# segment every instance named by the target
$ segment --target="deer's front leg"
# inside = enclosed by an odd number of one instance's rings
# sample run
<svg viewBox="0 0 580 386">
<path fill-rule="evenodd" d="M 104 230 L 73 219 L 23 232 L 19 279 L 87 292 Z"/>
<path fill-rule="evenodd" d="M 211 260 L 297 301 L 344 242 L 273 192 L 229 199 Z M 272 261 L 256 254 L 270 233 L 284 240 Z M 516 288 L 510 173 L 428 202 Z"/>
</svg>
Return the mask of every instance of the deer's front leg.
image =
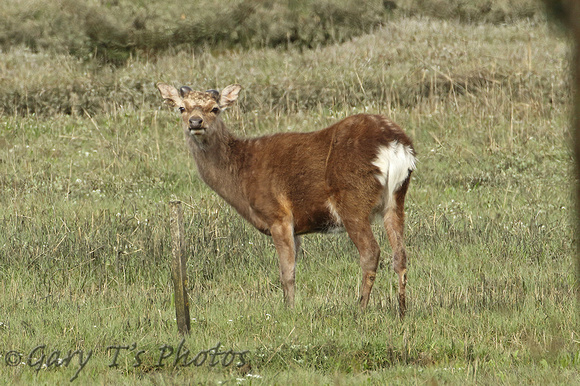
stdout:
<svg viewBox="0 0 580 386">
<path fill-rule="evenodd" d="M 285 304 L 291 308 L 294 306 L 295 282 L 295 265 L 296 247 L 292 224 L 283 222 L 273 225 L 270 230 L 279 258 L 280 278 L 283 290 Z"/>
</svg>

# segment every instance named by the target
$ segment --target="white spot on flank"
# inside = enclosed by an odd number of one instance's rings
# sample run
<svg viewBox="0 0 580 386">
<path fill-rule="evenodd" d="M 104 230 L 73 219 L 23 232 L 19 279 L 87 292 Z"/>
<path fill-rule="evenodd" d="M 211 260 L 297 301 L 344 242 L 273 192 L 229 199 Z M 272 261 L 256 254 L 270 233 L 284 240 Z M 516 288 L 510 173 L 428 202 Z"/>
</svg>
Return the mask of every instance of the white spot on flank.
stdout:
<svg viewBox="0 0 580 386">
<path fill-rule="evenodd" d="M 336 224 L 337 225 L 342 225 L 342 221 L 333 203 L 329 200 L 328 199 L 327 204 L 328 209 Z"/>
<path fill-rule="evenodd" d="M 409 175 L 409 171 L 415 169 L 415 157 L 411 148 L 393 140 L 388 146 L 380 146 L 376 159 L 371 163 L 379 168 L 380 173 L 375 176 L 381 184 L 387 188 L 388 196 L 391 197 L 395 191 L 399 188 Z"/>
</svg>

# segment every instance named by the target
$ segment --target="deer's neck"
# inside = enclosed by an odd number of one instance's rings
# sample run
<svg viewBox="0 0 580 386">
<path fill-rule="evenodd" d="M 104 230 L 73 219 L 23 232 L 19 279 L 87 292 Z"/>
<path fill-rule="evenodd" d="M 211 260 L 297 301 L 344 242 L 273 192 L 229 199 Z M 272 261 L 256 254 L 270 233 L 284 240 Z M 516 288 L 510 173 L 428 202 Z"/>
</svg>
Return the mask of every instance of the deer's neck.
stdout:
<svg viewBox="0 0 580 386">
<path fill-rule="evenodd" d="M 244 160 L 248 141 L 236 137 L 228 131 L 223 122 L 217 121 L 215 130 L 207 134 L 207 140 L 200 143 L 187 134 L 189 146 L 193 154 L 200 175 L 203 181 L 229 204 L 235 208 L 242 216 L 252 223 L 259 229 L 263 230 L 264 226 L 258 219 L 254 218 L 248 199 L 242 190 L 241 171 L 244 166 Z"/>
<path fill-rule="evenodd" d="M 229 132 L 221 121 L 218 121 L 213 129 L 205 135 L 203 139 L 199 141 L 187 134 L 188 144 L 194 157 L 200 175 L 203 181 L 227 201 L 238 199 L 239 190 L 235 187 L 239 187 L 239 170 L 241 167 L 241 161 L 238 156 L 240 144 L 242 146 L 242 141 Z"/>
</svg>

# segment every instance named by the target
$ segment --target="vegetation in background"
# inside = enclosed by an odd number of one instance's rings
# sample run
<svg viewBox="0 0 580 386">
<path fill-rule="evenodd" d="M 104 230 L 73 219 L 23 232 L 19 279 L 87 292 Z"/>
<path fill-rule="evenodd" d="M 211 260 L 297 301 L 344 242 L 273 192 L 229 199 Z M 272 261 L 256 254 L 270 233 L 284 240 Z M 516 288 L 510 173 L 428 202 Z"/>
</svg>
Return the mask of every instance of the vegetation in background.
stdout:
<svg viewBox="0 0 580 386">
<path fill-rule="evenodd" d="M 168 49 L 178 50 L 185 47 L 208 48 L 212 50 L 231 48 L 287 47 L 292 46 L 308 48 L 339 42 L 367 32 L 384 23 L 392 7 L 377 0 L 361 2 L 346 0 L 335 2 L 324 0 L 310 1 L 290 0 L 281 2 L 277 1 L 236 0 L 227 2 L 203 1 L 168 3 L 164 1 L 138 2 L 127 0 L 94 2 L 90 1 L 81 2 L 68 0 L 49 2 L 34 0 L 6 2 L 1 8 L 7 21 L 0 33 L 0 46 L 6 48 L 22 43 L 33 50 L 45 49 L 70 53 L 82 59 L 93 57 L 115 64 L 125 63 L 131 55 L 146 56 L 163 54 Z"/>
<path fill-rule="evenodd" d="M 115 75 L 132 67 L 133 62 L 148 62 L 152 65 L 165 57 L 186 52 L 194 56 L 207 52 L 219 56 L 227 49 L 245 49 L 271 47 L 289 51 L 317 48 L 330 44 L 343 43 L 407 15 L 424 15 L 474 23 L 495 23 L 513 20 L 542 20 L 542 6 L 534 0 L 482 2 L 455 1 L 450 4 L 430 0 L 364 1 L 289 0 L 285 2 L 246 0 L 221 3 L 202 1 L 188 3 L 152 1 L 146 3 L 127 0 L 81 2 L 69 0 L 50 2 L 34 0 L 9 0 L 0 5 L 0 46 L 5 52 L 0 67 L 3 88 L 0 92 L 0 111 L 6 114 L 46 114 L 108 111 L 112 105 L 138 106 L 145 102 L 154 105 L 157 97 L 145 91 L 151 88 L 150 74 L 133 72 L 123 77 Z M 425 83 L 414 80 L 403 85 L 392 98 L 399 104 L 410 106 L 416 103 L 416 97 L 434 92 L 433 88 L 460 90 L 500 83 L 507 79 L 501 74 L 482 73 L 477 68 L 473 73 L 463 74 L 457 79 L 440 76 Z M 309 89 L 306 96 L 299 92 L 289 96 L 283 89 L 273 91 L 273 98 L 285 97 L 286 101 L 309 108 L 317 104 L 344 103 L 325 92 L 323 83 L 302 86 Z M 379 98 L 385 95 L 380 79 L 367 79 L 364 89 Z M 23 78 L 13 76 L 13 71 L 24 65 L 35 75 Z M 357 96 L 345 95 L 346 101 L 357 100 Z M 38 76 L 43 76 L 43 81 L 38 83 Z M 255 105 L 245 106 L 254 110 Z"/>
<path fill-rule="evenodd" d="M 534 0 L 502 1 L 430 0 L 402 0 L 398 1 L 380 0 L 342 0 L 338 1 L 320 0 L 235 0 L 224 2 L 203 0 L 192 2 L 169 2 L 157 0 L 145 2 L 130 0 L 112 0 L 90 1 L 60 0 L 48 2 L 39 0 L 6 0 L 0 7 L 0 15 L 4 22 L 0 26 L 0 46 L 5 50 L 16 45 L 23 45 L 34 51 L 45 50 L 62 53 L 69 53 L 81 59 L 98 58 L 102 61 L 114 64 L 123 64 L 132 56 L 154 56 L 162 54 L 169 49 L 178 50 L 187 47 L 210 49 L 280 47 L 314 48 L 323 45 L 339 43 L 368 32 L 388 22 L 392 16 L 419 15 L 477 23 L 485 22 L 496 23 L 526 19 L 542 18 L 542 7 Z"/>
<path fill-rule="evenodd" d="M 65 383 L 76 373 L 74 366 L 42 368 L 6 365 L 8 350 L 28 354 L 36 345 L 47 344 L 47 355 L 54 350 L 93 350 L 93 357 L 75 382 L 117 384 L 217 383 L 258 384 L 401 383 L 574 384 L 580 377 L 578 290 L 573 261 L 578 242 L 568 216 L 573 207 L 570 179 L 568 57 L 567 42 L 548 28 L 539 16 L 533 2 L 450 2 L 450 8 L 483 16 L 477 19 L 439 12 L 436 2 L 401 1 L 393 11 L 380 2 L 367 2 L 359 18 L 375 6 L 385 10 L 377 24 L 349 35 L 334 24 L 325 31 L 336 36 L 320 44 L 270 43 L 283 23 L 264 24 L 263 38 L 242 44 L 213 41 L 196 46 L 179 42 L 157 52 L 131 48 L 112 67 L 85 33 L 83 20 L 70 10 L 77 2 L 7 1 L 0 4 L 0 16 L 9 15 L 0 36 L 6 36 L 18 23 L 27 39 L 3 38 L 0 66 L 0 372 L 0 384 Z M 376 226 L 383 259 L 367 313 L 356 308 L 360 278 L 356 251 L 345 234 L 305 236 L 297 270 L 297 309 L 284 310 L 274 246 L 199 181 L 192 158 L 188 156 L 176 112 L 164 106 L 154 86 L 159 81 L 206 90 L 237 82 L 244 86 L 238 105 L 225 113 L 224 120 L 238 136 L 318 129 L 358 112 L 384 113 L 400 124 L 414 140 L 420 161 L 408 194 L 406 228 L 409 262 L 409 313 L 404 321 L 397 319 L 396 276 L 390 269 L 390 248 L 381 226 Z M 250 368 L 156 366 L 160 345 L 179 345 L 171 296 L 168 200 L 181 199 L 185 206 L 192 333 L 184 342 L 193 353 L 222 344 L 226 350 L 249 351 Z M 78 9 L 100 10 L 84 17 L 108 19 L 112 30 L 131 31 L 138 15 L 154 15 L 140 31 L 158 31 L 171 35 L 182 14 L 226 17 L 208 6 L 120 1 L 85 1 Z M 230 2 L 223 12 L 255 4 L 254 12 L 273 12 L 257 19 L 274 20 L 293 6 L 308 19 L 315 4 L 323 12 L 322 3 L 298 2 L 281 5 L 265 2 Z M 133 344 L 144 352 L 142 365 L 133 367 L 134 357 L 121 355 L 118 368 L 109 368 L 113 356 L 107 346 Z M 31 33 L 44 24 L 64 33 Z M 350 9 L 347 1 L 334 6 Z M 25 20 L 17 15 L 38 15 Z"/>
</svg>

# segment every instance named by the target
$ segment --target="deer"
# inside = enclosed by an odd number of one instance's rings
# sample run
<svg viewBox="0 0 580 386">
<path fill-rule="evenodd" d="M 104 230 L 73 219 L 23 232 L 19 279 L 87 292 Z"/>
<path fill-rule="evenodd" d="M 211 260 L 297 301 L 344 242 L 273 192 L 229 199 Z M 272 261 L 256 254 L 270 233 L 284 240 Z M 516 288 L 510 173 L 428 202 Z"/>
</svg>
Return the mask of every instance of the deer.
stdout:
<svg viewBox="0 0 580 386">
<path fill-rule="evenodd" d="M 360 114 L 350 116 L 324 129 L 310 132 L 285 132 L 248 139 L 238 137 L 230 132 L 219 115 L 237 100 L 241 89 L 241 85 L 233 84 L 220 90 L 195 91 L 188 86 L 176 87 L 158 82 L 157 87 L 166 103 L 178 109 L 181 114 L 186 141 L 195 161 L 199 175 L 203 181 L 260 232 L 271 237 L 279 259 L 279 272 L 284 302 L 290 308 L 294 308 L 296 255 L 300 245 L 300 236 L 311 233 L 326 233 L 344 230 L 359 251 L 362 276 L 359 304 L 363 310 L 367 307 L 379 265 L 380 249 L 372 230 L 372 221 L 381 216 L 392 251 L 392 266 L 398 277 L 399 317 L 404 317 L 406 310 L 407 258 L 403 235 L 404 221 L 404 201 L 416 163 L 415 151 L 411 140 L 399 126 L 383 115 Z"/>
</svg>

